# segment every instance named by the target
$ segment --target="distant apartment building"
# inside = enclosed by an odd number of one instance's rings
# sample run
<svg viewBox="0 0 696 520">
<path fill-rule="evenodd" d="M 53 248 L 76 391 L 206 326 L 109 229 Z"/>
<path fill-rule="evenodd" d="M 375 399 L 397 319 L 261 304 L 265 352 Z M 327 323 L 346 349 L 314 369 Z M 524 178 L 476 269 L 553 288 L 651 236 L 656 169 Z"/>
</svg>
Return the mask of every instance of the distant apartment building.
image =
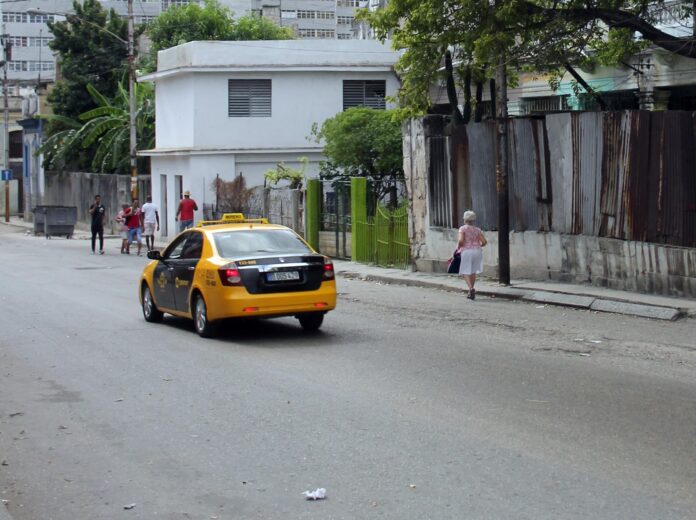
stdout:
<svg viewBox="0 0 696 520">
<path fill-rule="evenodd" d="M 48 45 L 52 38 L 46 22 L 65 20 L 65 14 L 72 11 L 72 0 L 22 0 L 0 3 L 3 27 L 12 44 L 12 54 L 8 64 L 8 77 L 11 85 L 35 85 L 39 82 L 54 82 L 56 75 L 56 65 L 55 58 Z M 228 7 L 238 16 L 253 13 L 272 19 L 281 26 L 291 27 L 298 39 L 353 39 L 356 35 L 354 29 L 356 8 L 367 7 L 376 0 L 220 0 L 221 4 Z M 159 14 L 170 7 L 188 4 L 189 0 L 140 0 L 134 4 L 134 22 L 138 24 L 150 22 Z M 111 0 L 101 2 L 106 9 L 114 9 L 120 16 L 127 17 L 127 2 L 123 0 Z"/>
</svg>

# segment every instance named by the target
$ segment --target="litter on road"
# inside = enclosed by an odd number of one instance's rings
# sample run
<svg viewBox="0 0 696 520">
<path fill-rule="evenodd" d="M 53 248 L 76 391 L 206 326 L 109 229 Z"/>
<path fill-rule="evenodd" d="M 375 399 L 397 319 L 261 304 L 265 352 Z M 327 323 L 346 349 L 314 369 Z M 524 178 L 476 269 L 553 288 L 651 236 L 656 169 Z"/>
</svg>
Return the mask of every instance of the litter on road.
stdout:
<svg viewBox="0 0 696 520">
<path fill-rule="evenodd" d="M 316 490 L 309 492 L 311 491 L 305 491 L 302 493 L 306 498 L 308 500 L 316 500 L 325 499 L 326 497 L 326 489 L 324 488 L 317 488 Z"/>
</svg>

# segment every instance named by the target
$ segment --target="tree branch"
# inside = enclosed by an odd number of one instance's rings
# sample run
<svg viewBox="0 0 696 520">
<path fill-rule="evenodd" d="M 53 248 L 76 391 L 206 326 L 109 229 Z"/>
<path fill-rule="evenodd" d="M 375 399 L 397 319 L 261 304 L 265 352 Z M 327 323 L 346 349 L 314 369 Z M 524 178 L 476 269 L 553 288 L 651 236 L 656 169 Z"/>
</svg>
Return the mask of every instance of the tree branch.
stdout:
<svg viewBox="0 0 696 520">
<path fill-rule="evenodd" d="M 658 29 L 653 25 L 629 12 L 619 10 L 588 7 L 584 9 L 545 8 L 537 5 L 532 2 L 526 2 L 527 13 L 537 15 L 543 15 L 556 18 L 562 18 L 569 21 L 584 22 L 589 22 L 597 19 L 601 20 L 610 27 L 617 28 L 627 28 L 640 33 L 645 39 L 666 50 L 685 57 L 696 58 L 696 41 L 695 37 L 685 38 L 676 37 Z"/>
<path fill-rule="evenodd" d="M 582 85 L 582 86 L 589 94 L 593 96 L 599 105 L 602 111 L 607 110 L 607 106 L 604 100 L 601 95 L 592 88 L 588 84 L 569 62 L 565 62 L 564 66 L 568 72 L 572 75 L 575 80 Z"/>
</svg>

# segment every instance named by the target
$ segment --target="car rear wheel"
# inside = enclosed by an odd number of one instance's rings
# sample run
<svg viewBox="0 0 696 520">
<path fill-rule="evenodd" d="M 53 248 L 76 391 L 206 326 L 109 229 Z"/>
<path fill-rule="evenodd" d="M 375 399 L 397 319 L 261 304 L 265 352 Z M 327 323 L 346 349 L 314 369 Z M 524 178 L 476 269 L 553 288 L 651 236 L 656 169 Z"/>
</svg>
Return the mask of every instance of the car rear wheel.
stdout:
<svg viewBox="0 0 696 520">
<path fill-rule="evenodd" d="M 155 304 L 150 290 L 148 286 L 144 284 L 142 291 L 142 308 L 144 319 L 148 322 L 157 322 L 161 321 L 163 317 L 163 313 L 157 308 Z"/>
<path fill-rule="evenodd" d="M 323 322 L 324 317 L 324 313 L 318 312 L 298 316 L 299 323 L 305 331 L 317 331 L 321 326 Z"/>
<path fill-rule="evenodd" d="M 208 338 L 213 336 L 215 327 L 207 318 L 207 306 L 201 294 L 196 294 L 194 301 L 194 312 L 193 314 L 194 324 L 196 331 L 201 337 Z"/>
</svg>

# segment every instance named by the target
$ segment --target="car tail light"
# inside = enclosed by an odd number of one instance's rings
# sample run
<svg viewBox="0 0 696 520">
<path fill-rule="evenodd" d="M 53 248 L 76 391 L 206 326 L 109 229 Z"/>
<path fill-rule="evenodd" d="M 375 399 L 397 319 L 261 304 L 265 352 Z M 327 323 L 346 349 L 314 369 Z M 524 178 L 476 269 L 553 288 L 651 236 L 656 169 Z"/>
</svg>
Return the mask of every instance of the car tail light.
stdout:
<svg viewBox="0 0 696 520">
<path fill-rule="evenodd" d="M 334 279 L 335 276 L 333 263 L 331 261 L 328 257 L 325 257 L 324 261 L 323 270 L 323 277 L 325 280 L 329 280 Z"/>
<path fill-rule="evenodd" d="M 241 276 L 236 264 L 230 263 L 223 267 L 218 270 L 222 284 L 226 286 L 237 286 L 242 284 Z"/>
</svg>

